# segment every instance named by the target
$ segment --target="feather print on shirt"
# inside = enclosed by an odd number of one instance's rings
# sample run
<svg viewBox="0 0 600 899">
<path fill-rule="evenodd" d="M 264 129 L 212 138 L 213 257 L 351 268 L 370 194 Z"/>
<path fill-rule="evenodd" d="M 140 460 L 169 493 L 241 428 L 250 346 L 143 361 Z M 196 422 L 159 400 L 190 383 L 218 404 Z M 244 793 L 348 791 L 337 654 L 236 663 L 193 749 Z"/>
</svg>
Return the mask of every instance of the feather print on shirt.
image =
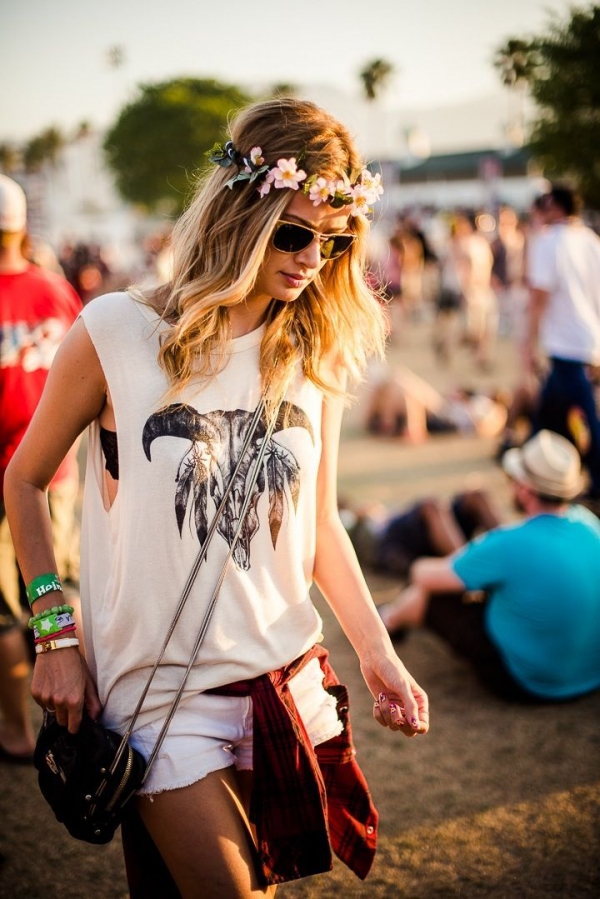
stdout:
<svg viewBox="0 0 600 899">
<path fill-rule="evenodd" d="M 216 509 L 220 505 L 224 492 L 237 465 L 246 434 L 254 417 L 252 412 L 241 410 L 227 411 L 219 410 L 202 414 L 189 405 L 175 404 L 149 417 L 143 429 L 142 442 L 146 457 L 151 461 L 151 443 L 159 437 L 182 438 L 191 441 L 176 472 L 175 515 L 180 535 L 187 515 L 201 545 L 206 539 L 208 527 L 208 499 L 210 495 Z M 271 436 L 233 556 L 234 563 L 242 570 L 250 569 L 250 543 L 259 526 L 257 508 L 260 497 L 268 488 L 269 506 L 268 520 L 272 544 L 275 548 L 289 499 L 296 510 L 300 488 L 300 467 L 295 456 Z M 231 547 L 247 492 L 247 482 L 254 469 L 254 463 L 267 430 L 267 422 L 263 414 L 241 465 L 217 526 L 217 531 Z M 306 413 L 297 405 L 284 401 L 279 410 L 273 435 L 287 428 L 300 427 L 307 430 L 314 444 L 313 428 Z"/>
</svg>

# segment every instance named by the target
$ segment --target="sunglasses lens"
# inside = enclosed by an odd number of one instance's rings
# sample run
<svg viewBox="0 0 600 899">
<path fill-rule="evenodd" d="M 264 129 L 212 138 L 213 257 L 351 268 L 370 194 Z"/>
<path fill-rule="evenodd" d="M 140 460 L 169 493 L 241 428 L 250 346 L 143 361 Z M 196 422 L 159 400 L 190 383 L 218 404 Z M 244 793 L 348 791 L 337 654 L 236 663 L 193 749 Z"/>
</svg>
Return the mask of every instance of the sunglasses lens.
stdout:
<svg viewBox="0 0 600 899">
<path fill-rule="evenodd" d="M 321 244 L 321 257 L 328 260 L 337 258 L 343 254 L 351 245 L 354 239 L 353 235 L 345 235 L 341 234 L 330 237 Z"/>
<path fill-rule="evenodd" d="M 317 235 L 309 228 L 302 225 L 286 222 L 280 222 L 273 233 L 272 244 L 275 249 L 281 252 L 293 254 L 301 252 L 311 244 Z M 334 259 L 342 255 L 353 243 L 354 235 L 344 234 L 339 234 L 320 239 L 320 250 L 321 258 L 327 260 Z"/>
<path fill-rule="evenodd" d="M 312 242 L 314 238 L 313 232 L 309 229 L 297 224 L 282 222 L 277 227 L 273 235 L 272 242 L 275 249 L 281 252 L 288 253 L 297 253 L 307 248 Z"/>
</svg>

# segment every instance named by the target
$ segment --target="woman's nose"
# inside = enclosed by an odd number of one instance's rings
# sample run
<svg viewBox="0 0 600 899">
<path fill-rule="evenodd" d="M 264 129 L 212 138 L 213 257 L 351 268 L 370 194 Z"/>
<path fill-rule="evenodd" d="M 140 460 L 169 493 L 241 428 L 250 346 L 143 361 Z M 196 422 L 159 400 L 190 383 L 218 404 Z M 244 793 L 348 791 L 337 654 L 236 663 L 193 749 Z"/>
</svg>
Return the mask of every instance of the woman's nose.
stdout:
<svg viewBox="0 0 600 899">
<path fill-rule="evenodd" d="M 320 244 L 316 237 L 305 249 L 295 254 L 295 258 L 306 267 L 312 269 L 318 268 L 321 262 Z"/>
</svg>

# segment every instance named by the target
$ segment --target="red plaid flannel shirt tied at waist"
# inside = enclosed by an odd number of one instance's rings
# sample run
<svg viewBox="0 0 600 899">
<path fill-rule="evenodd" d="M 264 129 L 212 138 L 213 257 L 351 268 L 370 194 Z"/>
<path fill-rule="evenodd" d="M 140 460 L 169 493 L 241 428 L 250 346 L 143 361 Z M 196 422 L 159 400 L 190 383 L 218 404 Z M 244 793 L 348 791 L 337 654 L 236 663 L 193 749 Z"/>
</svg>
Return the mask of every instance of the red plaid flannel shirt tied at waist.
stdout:
<svg viewBox="0 0 600 899">
<path fill-rule="evenodd" d="M 362 880 L 368 875 L 376 852 L 378 814 L 373 804 L 365 778 L 356 761 L 348 713 L 348 697 L 346 688 L 340 684 L 328 660 L 328 652 L 322 646 L 315 646 L 303 656 L 279 670 L 207 691 L 219 695 L 250 696 L 253 704 L 253 764 L 254 778 L 249 818 L 256 827 L 260 872 L 266 884 L 275 884 L 332 870 L 332 847 L 338 857 Z M 313 658 L 317 658 L 324 673 L 324 688 L 336 698 L 338 715 L 345 725 L 341 734 L 313 748 L 288 686 L 289 680 Z"/>
</svg>

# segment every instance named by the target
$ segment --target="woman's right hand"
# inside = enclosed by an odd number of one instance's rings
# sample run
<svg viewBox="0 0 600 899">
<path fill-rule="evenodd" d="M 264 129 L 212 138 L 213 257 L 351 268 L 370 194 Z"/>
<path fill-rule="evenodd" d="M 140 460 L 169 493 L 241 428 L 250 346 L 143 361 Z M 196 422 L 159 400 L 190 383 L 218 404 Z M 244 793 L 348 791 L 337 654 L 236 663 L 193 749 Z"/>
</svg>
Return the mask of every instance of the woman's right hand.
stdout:
<svg viewBox="0 0 600 899">
<path fill-rule="evenodd" d="M 33 674 L 31 691 L 34 699 L 43 709 L 48 709 L 54 713 L 59 724 L 68 727 L 69 732 L 76 733 L 80 726 L 84 704 L 91 718 L 97 719 L 101 713 L 102 709 L 97 690 L 86 662 L 76 646 L 48 651 L 37 656 Z"/>
</svg>

